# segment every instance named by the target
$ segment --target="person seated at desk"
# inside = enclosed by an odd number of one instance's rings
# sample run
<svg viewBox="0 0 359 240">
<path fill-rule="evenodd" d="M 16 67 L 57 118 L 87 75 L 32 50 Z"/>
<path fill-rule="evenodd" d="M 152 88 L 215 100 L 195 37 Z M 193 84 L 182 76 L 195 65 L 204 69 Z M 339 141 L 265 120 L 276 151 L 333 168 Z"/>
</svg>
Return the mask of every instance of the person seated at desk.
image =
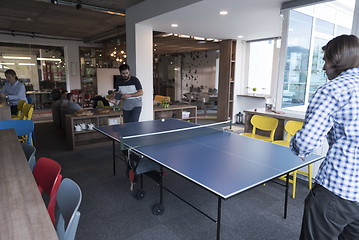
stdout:
<svg viewBox="0 0 359 240">
<path fill-rule="evenodd" d="M 11 113 L 12 115 L 16 115 L 18 111 L 17 106 L 17 105 L 20 100 L 24 100 L 27 102 L 26 94 L 25 85 L 18 81 L 18 78 L 15 71 L 11 69 L 9 69 L 5 71 L 6 82 L 4 86 L 0 91 L 0 97 L 6 97 L 8 100 L 11 109 Z"/>
</svg>

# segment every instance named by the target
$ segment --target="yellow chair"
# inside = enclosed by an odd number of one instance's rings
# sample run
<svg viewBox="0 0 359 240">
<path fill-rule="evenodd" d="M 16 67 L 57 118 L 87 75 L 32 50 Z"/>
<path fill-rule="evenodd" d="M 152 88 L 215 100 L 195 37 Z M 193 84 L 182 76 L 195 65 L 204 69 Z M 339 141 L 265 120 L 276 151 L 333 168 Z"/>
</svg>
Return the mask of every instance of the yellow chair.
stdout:
<svg viewBox="0 0 359 240">
<path fill-rule="evenodd" d="M 296 132 L 302 128 L 303 124 L 303 122 L 295 121 L 291 121 L 290 119 L 285 125 L 285 130 L 287 134 L 286 140 L 283 140 L 273 141 L 273 143 L 278 144 L 289 147 L 290 145 L 290 141 L 292 136 L 294 136 Z M 312 187 L 312 164 L 308 164 L 308 172 L 305 172 L 298 170 L 291 172 L 290 175 L 292 175 L 292 179 L 287 180 L 293 184 L 292 194 L 292 198 L 295 198 L 296 192 L 296 183 L 297 173 L 300 173 L 304 175 L 308 176 L 308 188 L 311 189 Z M 286 181 L 286 175 L 279 177 L 279 179 Z"/>
<path fill-rule="evenodd" d="M 25 100 L 19 100 L 18 104 L 17 105 L 18 112 L 17 115 L 12 115 L 12 119 L 19 119 L 21 116 L 22 111 L 23 107 L 26 102 Z"/>
<path fill-rule="evenodd" d="M 29 104 L 25 103 L 22 110 L 21 114 L 19 118 L 12 118 L 12 120 L 32 120 L 32 118 L 34 110 L 34 106 L 33 104 Z"/>
<path fill-rule="evenodd" d="M 170 102 L 170 97 L 169 96 L 155 95 L 154 100 L 156 102 L 160 102 L 161 103 L 165 100 L 169 102 Z"/>
<path fill-rule="evenodd" d="M 242 133 L 243 136 L 246 136 L 262 140 L 271 142 L 274 141 L 274 137 L 276 129 L 278 125 L 278 119 L 270 117 L 258 115 L 253 115 L 250 122 L 251 122 L 252 126 L 253 126 L 252 133 Z M 270 132 L 270 133 L 269 137 L 260 135 L 256 133 L 257 129 L 265 131 Z"/>
<path fill-rule="evenodd" d="M 104 108 L 104 105 L 103 101 L 99 100 L 97 103 L 96 109 L 97 108 Z"/>
</svg>

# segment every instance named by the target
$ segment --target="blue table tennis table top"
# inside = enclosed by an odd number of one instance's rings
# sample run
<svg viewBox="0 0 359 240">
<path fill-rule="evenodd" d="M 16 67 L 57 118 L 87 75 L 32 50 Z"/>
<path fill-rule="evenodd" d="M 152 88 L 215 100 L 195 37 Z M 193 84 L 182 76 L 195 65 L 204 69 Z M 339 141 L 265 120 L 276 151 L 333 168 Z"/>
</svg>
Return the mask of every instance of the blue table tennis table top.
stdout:
<svg viewBox="0 0 359 240">
<path fill-rule="evenodd" d="M 224 131 L 219 131 L 213 134 L 201 136 L 197 136 L 173 142 L 171 141 L 153 145 L 142 144 L 138 147 L 134 146 L 128 146 L 140 154 L 145 156 L 165 167 L 198 184 L 208 190 L 225 199 L 230 197 L 309 164 L 323 159 L 323 156 L 311 155 L 304 161 L 300 158 L 292 153 L 289 148 L 279 145 Z M 192 127 L 196 124 L 174 119 L 167 119 L 164 121 L 158 120 L 130 123 L 122 125 L 101 126 L 95 129 L 117 141 L 121 141 L 125 137 Z M 157 138 L 164 136 L 154 134 L 153 139 Z M 151 141 L 149 137 L 145 141 Z"/>
</svg>

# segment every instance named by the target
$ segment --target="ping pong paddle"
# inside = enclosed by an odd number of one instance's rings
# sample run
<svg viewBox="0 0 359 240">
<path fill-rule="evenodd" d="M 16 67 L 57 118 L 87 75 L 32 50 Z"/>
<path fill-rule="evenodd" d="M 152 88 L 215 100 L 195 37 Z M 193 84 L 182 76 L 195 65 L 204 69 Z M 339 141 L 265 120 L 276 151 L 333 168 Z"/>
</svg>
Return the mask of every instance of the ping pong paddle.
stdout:
<svg viewBox="0 0 359 240">
<path fill-rule="evenodd" d="M 120 93 L 115 93 L 117 94 L 113 97 L 117 100 L 122 100 L 122 95 L 124 94 Z"/>
</svg>

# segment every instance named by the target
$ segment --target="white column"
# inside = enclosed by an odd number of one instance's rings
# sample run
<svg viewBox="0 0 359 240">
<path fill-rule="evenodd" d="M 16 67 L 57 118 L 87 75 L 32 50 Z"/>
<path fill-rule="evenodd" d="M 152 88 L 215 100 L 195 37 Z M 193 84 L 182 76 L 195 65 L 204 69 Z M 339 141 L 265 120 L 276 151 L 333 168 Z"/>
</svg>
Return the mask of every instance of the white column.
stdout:
<svg viewBox="0 0 359 240">
<path fill-rule="evenodd" d="M 67 90 L 69 91 L 75 89 L 81 89 L 80 69 L 80 65 L 79 46 L 76 44 L 65 44 L 64 49 L 65 61 L 67 65 L 66 70 L 66 82 Z"/>
<path fill-rule="evenodd" d="M 142 97 L 143 105 L 141 114 L 140 121 L 149 120 L 153 120 L 153 41 L 152 26 L 148 26 L 140 24 L 135 24 L 135 55 L 136 77 L 138 77 L 141 82 L 144 94 Z"/>
</svg>

